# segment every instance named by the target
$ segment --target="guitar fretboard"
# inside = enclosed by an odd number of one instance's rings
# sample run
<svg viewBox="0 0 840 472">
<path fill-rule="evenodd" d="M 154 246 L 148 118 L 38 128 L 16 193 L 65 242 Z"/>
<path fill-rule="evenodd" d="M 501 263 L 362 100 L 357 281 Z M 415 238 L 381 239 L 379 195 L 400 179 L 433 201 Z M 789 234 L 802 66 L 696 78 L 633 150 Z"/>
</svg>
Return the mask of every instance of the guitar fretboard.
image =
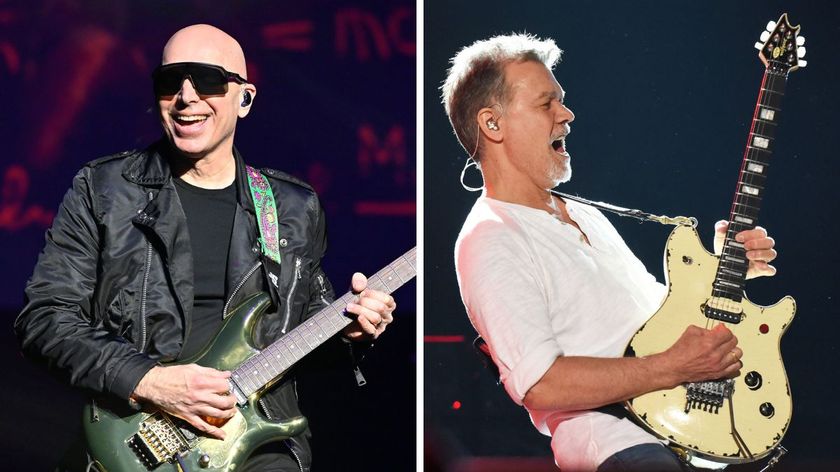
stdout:
<svg viewBox="0 0 840 472">
<path fill-rule="evenodd" d="M 246 397 L 260 390 L 313 350 L 352 322 L 345 314 L 346 305 L 357 300 L 357 295 L 348 292 L 234 370 L 231 376 Z M 416 247 L 412 249 L 384 268 L 368 278 L 368 288 L 384 292 L 389 294 L 416 276 Z"/>
<path fill-rule="evenodd" d="M 765 72 L 759 93 L 735 194 L 730 214 L 729 224 L 720 261 L 713 286 L 713 296 L 727 298 L 739 302 L 743 299 L 744 285 L 749 262 L 746 258 L 743 244 L 736 241 L 734 236 L 739 232 L 756 227 L 779 118 L 787 77 L 787 68 L 782 64 L 770 62 Z"/>
</svg>

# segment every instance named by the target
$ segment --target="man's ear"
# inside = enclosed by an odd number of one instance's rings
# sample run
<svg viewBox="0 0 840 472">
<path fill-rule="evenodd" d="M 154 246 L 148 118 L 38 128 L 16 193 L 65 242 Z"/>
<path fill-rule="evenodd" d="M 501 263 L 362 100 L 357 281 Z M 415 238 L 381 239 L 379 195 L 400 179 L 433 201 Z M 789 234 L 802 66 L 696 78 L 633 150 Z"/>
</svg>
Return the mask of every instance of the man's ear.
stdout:
<svg viewBox="0 0 840 472">
<path fill-rule="evenodd" d="M 243 118 L 247 116 L 250 111 L 252 105 L 257 93 L 256 88 L 253 84 L 248 83 L 241 86 L 240 103 L 238 114 L 239 118 Z"/>
<path fill-rule="evenodd" d="M 493 108 L 486 107 L 479 110 L 476 116 L 477 123 L 479 128 L 486 138 L 494 142 L 500 142 L 504 135 L 500 122 L 500 120 Z"/>
</svg>

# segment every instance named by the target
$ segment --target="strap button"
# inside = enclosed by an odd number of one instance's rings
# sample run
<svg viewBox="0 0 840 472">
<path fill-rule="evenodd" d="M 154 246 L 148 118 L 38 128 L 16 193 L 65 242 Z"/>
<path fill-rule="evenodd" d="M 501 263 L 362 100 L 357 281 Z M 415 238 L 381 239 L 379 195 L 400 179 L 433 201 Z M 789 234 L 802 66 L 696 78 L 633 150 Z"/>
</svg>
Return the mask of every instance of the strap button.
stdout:
<svg viewBox="0 0 840 472">
<path fill-rule="evenodd" d="M 283 238 L 279 240 L 279 246 L 284 248 L 288 246 L 288 241 L 284 238 Z"/>
</svg>

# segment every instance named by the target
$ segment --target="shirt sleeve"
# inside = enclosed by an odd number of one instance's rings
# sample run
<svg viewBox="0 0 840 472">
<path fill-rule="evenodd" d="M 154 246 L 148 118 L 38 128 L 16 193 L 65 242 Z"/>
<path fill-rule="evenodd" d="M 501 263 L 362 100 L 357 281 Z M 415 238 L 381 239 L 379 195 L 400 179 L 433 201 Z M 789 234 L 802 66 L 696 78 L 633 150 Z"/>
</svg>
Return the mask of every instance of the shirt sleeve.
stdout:
<svg viewBox="0 0 840 472">
<path fill-rule="evenodd" d="M 493 359 L 499 368 L 501 380 L 511 398 L 520 406 L 529 389 L 540 380 L 556 359 L 564 354 L 561 346 L 556 342 L 548 309 L 546 290 L 542 280 L 534 270 L 536 266 L 533 253 L 523 238 L 499 221 L 485 221 L 476 226 L 461 238 L 456 246 L 456 269 L 463 302 L 474 326 L 490 347 Z"/>
</svg>

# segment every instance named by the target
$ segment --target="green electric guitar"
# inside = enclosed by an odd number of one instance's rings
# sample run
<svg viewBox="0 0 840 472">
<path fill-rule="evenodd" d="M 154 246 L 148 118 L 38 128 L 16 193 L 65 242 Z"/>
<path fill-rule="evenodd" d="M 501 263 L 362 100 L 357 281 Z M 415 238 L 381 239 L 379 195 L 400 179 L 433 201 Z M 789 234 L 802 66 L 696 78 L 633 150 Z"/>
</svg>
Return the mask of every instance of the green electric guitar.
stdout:
<svg viewBox="0 0 840 472">
<path fill-rule="evenodd" d="M 759 92 L 721 255 L 714 255 L 704 249 L 696 231 L 690 226 L 678 226 L 669 237 L 665 253 L 665 266 L 669 293 L 662 306 L 631 340 L 628 350 L 640 357 L 664 351 L 674 343 L 689 325 L 709 328 L 724 323 L 737 337 L 743 353 L 741 374 L 738 378 L 688 383 L 672 389 L 648 393 L 627 402 L 627 407 L 636 420 L 658 436 L 680 447 L 689 456 L 725 463 L 744 463 L 762 459 L 777 450 L 791 420 L 792 408 L 791 394 L 780 351 L 780 340 L 794 317 L 795 301 L 788 295 L 772 306 L 759 306 L 746 299 L 744 283 L 749 262 L 746 258 L 744 246 L 735 240 L 735 233 L 755 228 L 763 195 L 788 73 L 804 66 L 804 38 L 799 35 L 800 26 L 791 26 L 785 13 L 777 22 L 771 22 L 756 46 L 766 69 Z"/>
<path fill-rule="evenodd" d="M 88 448 L 100 469 L 107 471 L 158 471 L 195 470 L 235 471 L 256 448 L 266 443 L 283 440 L 303 432 L 307 425 L 305 416 L 271 421 L 259 413 L 258 402 L 265 390 L 281 378 L 292 365 L 352 322 L 344 313 L 347 304 L 356 300 L 357 296 L 349 292 L 261 351 L 253 347 L 251 334 L 258 320 L 271 304 L 269 294 L 259 293 L 246 300 L 232 312 L 212 342 L 193 358 L 181 361 L 176 364 L 195 364 L 233 372 L 230 379 L 231 392 L 237 399 L 237 413 L 220 428 L 227 434 L 223 441 L 200 434 L 185 422 L 160 410 L 150 409 L 138 412 L 125 407 L 112 406 L 102 403 L 87 406 L 84 413 L 84 428 Z M 369 288 L 391 293 L 416 275 L 416 247 L 367 279 Z"/>
</svg>

